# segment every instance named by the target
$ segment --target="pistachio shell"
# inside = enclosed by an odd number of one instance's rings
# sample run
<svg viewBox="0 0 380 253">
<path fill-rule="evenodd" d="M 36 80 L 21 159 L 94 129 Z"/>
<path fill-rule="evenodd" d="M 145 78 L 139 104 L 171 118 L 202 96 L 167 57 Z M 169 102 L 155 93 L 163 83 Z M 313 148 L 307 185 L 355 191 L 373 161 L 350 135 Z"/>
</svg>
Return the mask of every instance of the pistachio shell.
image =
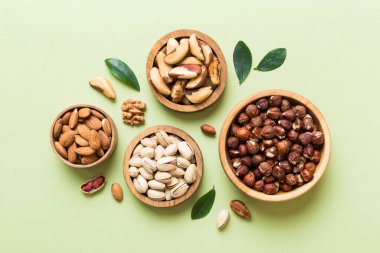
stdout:
<svg viewBox="0 0 380 253">
<path fill-rule="evenodd" d="M 176 177 L 172 177 L 170 182 L 166 184 L 166 187 L 169 189 L 171 189 L 175 187 L 179 182 L 179 181 Z"/>
<path fill-rule="evenodd" d="M 135 167 L 141 167 L 142 165 L 142 161 L 141 157 L 137 156 L 132 156 L 134 157 L 131 157 L 129 161 L 129 165 Z"/>
<path fill-rule="evenodd" d="M 190 160 L 194 157 L 194 152 L 192 148 L 190 146 L 188 142 L 183 141 L 183 142 L 178 143 L 178 150 L 179 152 L 185 159 Z"/>
<path fill-rule="evenodd" d="M 171 182 L 171 174 L 166 172 L 157 171 L 154 176 L 155 180 L 159 181 L 160 182 L 165 184 Z"/>
<path fill-rule="evenodd" d="M 156 162 L 151 159 L 148 157 L 144 157 L 142 160 L 142 165 L 147 172 L 152 173 L 156 171 L 157 170 L 156 166 Z"/>
<path fill-rule="evenodd" d="M 171 141 L 167 133 L 163 131 L 158 131 L 156 134 L 157 139 L 158 143 L 162 145 L 165 148 L 172 143 L 171 142 Z"/>
<path fill-rule="evenodd" d="M 177 157 L 177 166 L 184 169 L 187 169 L 190 164 L 190 162 L 186 159 L 182 157 Z"/>
<path fill-rule="evenodd" d="M 162 145 L 158 145 L 155 150 L 155 156 L 154 158 L 156 161 L 163 157 L 165 150 L 165 149 Z"/>
<path fill-rule="evenodd" d="M 162 183 L 157 181 L 158 180 L 150 180 L 149 182 L 148 180 L 148 185 L 150 189 L 159 190 L 164 190 L 166 187 L 166 185 Z"/>
<path fill-rule="evenodd" d="M 153 174 L 148 172 L 145 168 L 141 167 L 140 169 L 139 167 L 139 172 L 141 176 L 147 180 L 152 180 L 153 178 Z"/>
<path fill-rule="evenodd" d="M 184 176 L 185 172 L 185 170 L 181 168 L 177 167 L 175 168 L 177 169 L 169 171 L 170 174 L 175 177 L 180 177 Z"/>
<path fill-rule="evenodd" d="M 133 178 L 138 176 L 139 174 L 139 170 L 135 167 L 130 167 L 128 170 L 129 175 Z"/>
<path fill-rule="evenodd" d="M 152 189 L 149 189 L 147 192 L 147 196 L 151 199 L 156 201 L 160 201 L 165 200 L 165 194 L 164 192 Z"/>
<path fill-rule="evenodd" d="M 160 158 L 157 162 L 157 169 L 161 171 L 168 171 L 175 170 L 176 168 L 176 157 L 168 156 L 169 157 L 164 157 Z"/>
<path fill-rule="evenodd" d="M 173 144 L 177 144 L 182 141 L 184 140 L 182 140 L 177 136 L 173 135 L 169 135 L 169 137 L 171 141 Z"/>
<path fill-rule="evenodd" d="M 165 192 L 165 199 L 168 201 L 172 200 L 172 197 L 169 189 L 166 189 Z"/>
<path fill-rule="evenodd" d="M 191 164 L 187 169 L 184 175 L 184 180 L 187 182 L 185 183 L 191 184 L 196 181 L 197 175 L 197 166 L 195 164 Z"/>
<path fill-rule="evenodd" d="M 154 156 L 154 152 L 155 152 L 154 148 L 149 147 L 146 147 L 142 148 L 140 152 L 140 156 L 144 158 L 145 157 L 153 158 Z"/>
<path fill-rule="evenodd" d="M 165 149 L 164 154 L 166 156 L 173 156 L 177 154 L 178 149 L 176 144 L 171 144 Z"/>
<path fill-rule="evenodd" d="M 135 187 L 137 191 L 141 193 L 145 193 L 148 189 L 148 184 L 145 178 L 144 178 L 140 175 L 138 175 L 137 178 L 134 178 L 133 181 Z"/>
<path fill-rule="evenodd" d="M 146 147 L 156 148 L 157 144 L 157 141 L 150 138 L 145 138 L 141 140 L 141 144 L 145 146 Z"/>
<path fill-rule="evenodd" d="M 178 198 L 184 195 L 188 190 L 190 186 L 185 182 L 181 182 L 177 184 L 170 192 L 172 197 L 174 198 Z"/>
</svg>

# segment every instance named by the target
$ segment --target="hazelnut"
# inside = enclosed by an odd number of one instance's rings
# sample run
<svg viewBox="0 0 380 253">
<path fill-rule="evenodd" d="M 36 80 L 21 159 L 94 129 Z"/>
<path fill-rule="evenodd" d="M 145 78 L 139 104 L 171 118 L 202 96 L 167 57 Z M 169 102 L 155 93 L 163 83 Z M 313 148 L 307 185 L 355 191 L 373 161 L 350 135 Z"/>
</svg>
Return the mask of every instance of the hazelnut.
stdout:
<svg viewBox="0 0 380 253">
<path fill-rule="evenodd" d="M 319 131 L 313 131 L 312 134 L 312 143 L 316 145 L 320 145 L 323 144 L 324 140 L 324 136 L 323 132 Z"/>
<path fill-rule="evenodd" d="M 253 186 L 254 188 L 255 182 L 255 176 L 253 172 L 248 172 L 250 173 L 246 174 L 243 180 L 246 185 L 252 188 Z"/>
<path fill-rule="evenodd" d="M 303 119 L 303 129 L 307 131 L 313 131 L 315 129 L 315 125 L 312 117 L 308 114 L 307 113 Z"/>
<path fill-rule="evenodd" d="M 277 150 L 278 150 L 278 154 L 280 159 L 281 160 L 286 157 L 286 156 L 289 152 L 291 147 L 291 142 L 288 140 L 284 140 L 276 144 Z"/>
<path fill-rule="evenodd" d="M 269 118 L 267 118 L 266 120 L 265 118 L 263 125 L 265 126 L 266 125 L 275 126 L 276 125 L 275 121 Z"/>
<path fill-rule="evenodd" d="M 297 181 L 296 186 L 299 187 L 303 185 L 304 184 L 304 180 L 302 178 L 300 174 L 296 174 L 295 177 Z"/>
<path fill-rule="evenodd" d="M 277 107 L 270 107 L 267 111 L 267 117 L 271 119 L 276 120 L 280 118 L 282 114 L 279 108 Z"/>
<path fill-rule="evenodd" d="M 272 159 L 267 159 L 266 162 L 267 162 L 273 166 L 276 164 L 276 160 Z"/>
<path fill-rule="evenodd" d="M 264 143 L 261 142 L 259 145 L 259 150 L 260 152 L 264 152 L 264 151 L 266 147 L 265 148 Z"/>
<path fill-rule="evenodd" d="M 261 127 L 263 124 L 263 120 L 261 116 L 257 116 L 253 118 L 252 117 L 251 121 L 250 121 L 253 127 Z"/>
<path fill-rule="evenodd" d="M 266 112 L 262 112 L 259 116 L 261 117 L 263 121 L 266 119 L 267 119 L 267 113 Z"/>
<path fill-rule="evenodd" d="M 299 162 L 304 164 L 308 161 L 307 160 L 304 156 L 300 156 L 300 158 Z"/>
<path fill-rule="evenodd" d="M 291 105 L 290 101 L 286 99 L 282 99 L 281 105 L 280 108 L 282 112 L 283 110 L 283 112 L 287 110 L 291 109 Z"/>
<path fill-rule="evenodd" d="M 285 111 L 282 114 L 283 118 L 288 119 L 286 120 L 294 121 L 296 117 L 295 112 L 291 109 L 289 109 Z"/>
<path fill-rule="evenodd" d="M 261 136 L 265 138 L 269 139 L 273 138 L 275 134 L 274 130 L 272 126 L 266 125 L 268 126 L 264 126 L 261 131 Z"/>
<path fill-rule="evenodd" d="M 272 183 L 276 180 L 275 179 L 273 176 L 267 176 L 269 177 L 265 177 L 263 178 L 264 182 L 264 183 L 269 184 L 267 183 Z"/>
<path fill-rule="evenodd" d="M 298 105 L 293 108 L 293 109 L 297 118 L 301 118 L 301 119 L 305 117 L 306 113 L 306 107 L 301 105 Z"/>
<path fill-rule="evenodd" d="M 312 133 L 310 132 L 305 132 L 301 134 L 300 134 L 298 138 L 300 143 L 303 145 L 306 145 L 311 143 L 312 139 Z"/>
<path fill-rule="evenodd" d="M 257 180 L 254 186 L 254 189 L 257 191 L 261 191 L 259 192 L 263 191 L 264 185 L 265 184 L 263 180 L 259 180 L 258 182 Z"/>
<path fill-rule="evenodd" d="M 312 173 L 308 170 L 302 170 L 300 173 L 301 176 L 304 181 L 307 182 L 311 181 L 313 178 L 313 173 Z"/>
<path fill-rule="evenodd" d="M 256 142 L 250 140 L 246 142 L 247 149 L 248 153 L 252 154 L 253 155 L 258 153 L 259 151 L 259 144 Z"/>
<path fill-rule="evenodd" d="M 236 136 L 239 140 L 248 140 L 250 136 L 251 132 L 247 129 L 244 127 L 240 127 L 242 128 L 237 129 Z"/>
<path fill-rule="evenodd" d="M 252 163 L 254 167 L 255 165 L 255 167 L 259 165 L 261 163 L 265 161 L 265 156 L 261 154 L 255 154 L 252 158 Z"/>
<path fill-rule="evenodd" d="M 238 138 L 237 138 L 234 136 L 230 136 L 227 140 L 227 147 L 228 147 L 232 149 L 237 149 L 239 142 Z"/>
<path fill-rule="evenodd" d="M 292 153 L 289 153 L 288 157 L 288 161 L 293 165 L 295 165 L 299 162 L 300 158 L 300 154 L 299 154 L 295 152 L 290 152 Z"/>
<path fill-rule="evenodd" d="M 280 140 L 276 138 L 273 138 L 274 145 L 275 145 L 280 142 Z"/>
<path fill-rule="evenodd" d="M 244 165 L 250 168 L 251 166 L 252 168 L 252 161 L 251 157 L 247 156 L 243 156 L 245 157 L 242 157 L 240 161 L 242 165 Z"/>
<path fill-rule="evenodd" d="M 261 134 L 262 128 L 258 127 L 255 127 L 252 131 L 252 133 L 253 137 L 258 139 L 262 139 L 262 135 Z"/>
<path fill-rule="evenodd" d="M 259 170 L 260 169 L 255 169 L 254 171 L 253 169 L 254 176 L 255 174 L 255 179 L 258 180 L 262 179 L 262 176 Z"/>
<path fill-rule="evenodd" d="M 245 112 L 249 117 L 253 118 L 259 115 L 259 110 L 256 105 L 252 104 L 251 104 L 246 107 Z"/>
<path fill-rule="evenodd" d="M 248 152 L 246 144 L 239 144 L 238 148 L 239 154 L 241 157 L 245 156 L 249 153 Z"/>
<path fill-rule="evenodd" d="M 292 122 L 290 120 L 284 119 L 280 119 L 278 122 L 278 124 L 284 128 L 285 130 L 290 131 L 288 130 L 292 129 Z"/>
<path fill-rule="evenodd" d="M 272 147 L 274 144 L 274 139 L 267 139 L 263 140 L 263 145 L 268 148 L 268 147 Z"/>
<path fill-rule="evenodd" d="M 241 158 L 237 157 L 232 159 L 231 160 L 232 165 L 235 169 L 238 168 L 241 164 Z"/>
<path fill-rule="evenodd" d="M 293 167 L 293 173 L 299 173 L 304 169 L 304 165 L 305 163 L 301 161 L 300 161 L 294 166 Z"/>
<path fill-rule="evenodd" d="M 240 155 L 238 150 L 233 149 L 230 149 L 229 151 L 228 149 L 228 153 L 230 158 L 235 158 L 240 156 L 238 155 Z"/>
<path fill-rule="evenodd" d="M 297 184 L 297 179 L 294 174 L 287 174 L 285 178 L 286 185 L 287 184 L 291 186 L 293 186 Z"/>
<path fill-rule="evenodd" d="M 320 162 L 321 156 L 321 155 L 320 151 L 316 150 L 314 150 L 314 152 L 313 156 L 310 160 L 314 162 L 316 164 L 318 164 Z"/>
<path fill-rule="evenodd" d="M 277 185 L 274 183 L 268 183 L 270 184 L 265 184 L 263 188 L 263 192 L 266 194 L 271 195 L 275 194 L 279 189 L 279 185 L 277 188 Z"/>
<path fill-rule="evenodd" d="M 285 170 L 285 173 L 289 173 L 292 172 L 292 168 L 293 170 L 292 166 L 289 161 L 285 160 L 281 161 L 278 164 L 279 167 Z"/>
<path fill-rule="evenodd" d="M 280 139 L 284 139 L 286 137 L 286 133 L 285 129 L 281 126 L 278 125 L 274 126 L 275 136 L 276 136 Z"/>
<path fill-rule="evenodd" d="M 272 171 L 272 169 L 273 165 L 272 165 L 267 162 L 261 162 L 258 168 L 261 174 L 265 176 L 267 176 L 271 175 Z"/>
<path fill-rule="evenodd" d="M 277 147 L 275 146 L 271 146 L 273 147 L 266 148 L 264 151 L 264 155 L 268 158 L 270 159 L 273 158 L 277 157 L 278 153 Z"/>
<path fill-rule="evenodd" d="M 278 95 L 274 95 L 270 97 L 269 100 L 269 104 L 270 106 L 277 107 L 281 106 L 282 102 L 282 97 Z"/>
<path fill-rule="evenodd" d="M 253 125 L 252 124 L 248 122 L 249 123 L 246 123 L 242 126 L 244 127 L 250 131 L 253 129 Z"/>
<path fill-rule="evenodd" d="M 305 164 L 304 170 L 308 170 L 309 171 L 313 174 L 315 173 L 316 167 L 315 163 L 311 162 L 309 162 Z"/>
<path fill-rule="evenodd" d="M 247 175 L 249 171 L 248 167 L 243 165 L 240 165 L 237 169 L 235 174 L 237 174 L 235 175 L 242 179 L 246 176 L 244 175 Z"/>
<path fill-rule="evenodd" d="M 303 121 L 301 119 L 297 118 L 296 118 L 293 123 L 292 128 L 297 131 L 300 131 L 303 125 Z"/>
<path fill-rule="evenodd" d="M 262 110 L 267 110 L 269 106 L 269 103 L 267 99 L 261 98 L 263 99 L 259 99 L 256 104 L 257 107 Z"/>
<path fill-rule="evenodd" d="M 246 113 L 242 112 L 244 113 L 240 113 L 237 118 L 237 123 L 241 125 L 242 125 L 250 121 L 250 118 Z"/>
<path fill-rule="evenodd" d="M 280 188 L 283 192 L 287 192 L 291 191 L 293 187 L 285 183 L 281 184 L 280 183 Z"/>
<path fill-rule="evenodd" d="M 230 130 L 230 135 L 234 135 L 235 136 L 237 131 L 239 128 L 239 126 L 235 124 L 232 124 Z"/>
<path fill-rule="evenodd" d="M 293 129 L 292 129 L 288 132 L 287 137 L 288 139 L 293 142 L 297 142 L 298 140 L 299 133 Z"/>
<path fill-rule="evenodd" d="M 290 150 L 290 152 L 295 152 L 301 155 L 303 153 L 303 149 L 301 145 L 297 144 L 293 144 Z"/>
<path fill-rule="evenodd" d="M 314 149 L 313 145 L 309 144 L 303 148 L 303 156 L 310 159 L 310 157 L 311 159 L 314 153 Z"/>
<path fill-rule="evenodd" d="M 275 165 L 272 170 L 272 176 L 277 179 L 284 180 L 285 178 L 285 169 L 281 168 L 279 165 Z"/>
</svg>

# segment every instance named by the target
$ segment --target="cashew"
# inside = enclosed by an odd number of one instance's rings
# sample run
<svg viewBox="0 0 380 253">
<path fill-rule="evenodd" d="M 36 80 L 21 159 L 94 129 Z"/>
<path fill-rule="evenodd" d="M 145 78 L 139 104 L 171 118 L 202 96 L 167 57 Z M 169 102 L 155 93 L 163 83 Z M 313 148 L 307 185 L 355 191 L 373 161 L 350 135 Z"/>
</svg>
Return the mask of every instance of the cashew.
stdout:
<svg viewBox="0 0 380 253">
<path fill-rule="evenodd" d="M 113 99 L 115 98 L 115 92 L 113 87 L 109 81 L 106 78 L 98 76 L 99 77 L 95 77 L 89 81 L 89 84 L 93 87 L 101 91 L 107 97 Z"/>
<path fill-rule="evenodd" d="M 171 93 L 169 88 L 165 83 L 160 75 L 159 70 L 155 67 L 153 67 L 150 72 L 150 80 L 151 80 L 153 84 L 160 93 L 166 96 L 171 94 L 169 93 Z"/>
<path fill-rule="evenodd" d="M 173 80 L 173 78 L 169 76 L 169 71 L 173 68 L 165 62 L 164 59 L 166 55 L 161 51 L 157 54 L 157 55 L 155 60 L 159 70 L 161 76 L 166 84 L 168 84 L 172 82 Z"/>
<path fill-rule="evenodd" d="M 181 39 L 180 43 L 176 50 L 173 52 L 167 55 L 164 59 L 166 63 L 172 65 L 177 63 L 181 61 L 187 54 L 189 50 L 189 40 L 187 39 Z"/>
<path fill-rule="evenodd" d="M 193 89 L 198 88 L 204 85 L 205 82 L 208 76 L 207 66 L 203 65 L 201 67 L 201 74 L 194 78 L 189 81 L 186 86 L 186 89 Z"/>
<path fill-rule="evenodd" d="M 195 77 L 199 74 L 201 73 L 201 67 L 198 65 L 182 65 L 172 69 L 169 73 L 170 76 L 172 77 L 176 77 L 179 79 L 191 79 Z"/>
<path fill-rule="evenodd" d="M 184 58 L 180 63 L 179 61 L 178 65 L 190 64 L 195 65 L 202 65 L 204 64 L 195 57 L 191 56 Z"/>
<path fill-rule="evenodd" d="M 207 65 L 208 66 L 211 62 L 213 58 L 213 52 L 210 46 L 206 43 L 200 40 L 198 40 L 204 56 L 204 61 L 205 65 Z"/>
<path fill-rule="evenodd" d="M 197 38 L 195 34 L 192 34 L 189 39 L 190 50 L 191 54 L 195 56 L 195 57 L 201 61 L 204 61 L 204 57 L 202 53 L 201 47 L 199 45 Z"/>
<path fill-rule="evenodd" d="M 168 43 L 167 41 L 166 53 L 169 54 L 175 51 L 179 45 L 178 41 L 177 40 L 173 38 L 169 38 Z"/>
<path fill-rule="evenodd" d="M 191 102 L 195 104 L 204 102 L 212 93 L 214 91 L 209 87 L 202 87 L 201 89 L 195 90 L 186 91 L 185 95 L 187 99 Z"/>
<path fill-rule="evenodd" d="M 184 97 L 185 93 L 185 86 L 187 81 L 185 80 L 177 80 L 173 86 L 172 89 L 171 93 L 172 101 L 175 103 L 180 103 Z"/>
<path fill-rule="evenodd" d="M 219 59 L 215 57 L 209 66 L 209 73 L 211 81 L 213 84 L 218 85 L 220 82 L 220 77 L 221 67 Z"/>
</svg>

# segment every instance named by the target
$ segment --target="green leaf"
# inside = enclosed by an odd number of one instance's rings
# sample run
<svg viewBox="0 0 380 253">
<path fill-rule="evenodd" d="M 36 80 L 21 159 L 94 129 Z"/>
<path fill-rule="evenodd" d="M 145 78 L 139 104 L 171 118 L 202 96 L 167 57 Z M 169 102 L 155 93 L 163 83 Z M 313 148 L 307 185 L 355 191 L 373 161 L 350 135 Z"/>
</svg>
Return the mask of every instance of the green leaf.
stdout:
<svg viewBox="0 0 380 253">
<path fill-rule="evenodd" d="M 191 216 L 192 220 L 199 219 L 200 219 L 206 216 L 210 211 L 213 205 L 215 198 L 216 191 L 214 186 L 213 188 L 199 199 L 197 201 L 193 207 L 192 209 Z"/>
<path fill-rule="evenodd" d="M 242 41 L 239 41 L 235 47 L 233 54 L 233 60 L 236 74 L 239 80 L 239 84 L 242 84 L 247 77 L 250 72 L 252 65 L 252 55 L 250 50 L 246 44 Z"/>
<path fill-rule="evenodd" d="M 255 70 L 262 71 L 270 71 L 275 69 L 281 66 L 284 62 L 286 58 L 287 52 L 288 51 L 284 48 L 278 48 L 269 52 L 261 61 L 255 69 Z"/>
<path fill-rule="evenodd" d="M 110 58 L 105 60 L 105 62 L 107 66 L 110 70 L 113 75 L 121 81 L 125 83 L 138 91 L 140 91 L 140 87 L 137 79 L 135 75 L 132 70 L 127 64 L 120 60 L 115 58 Z"/>
</svg>

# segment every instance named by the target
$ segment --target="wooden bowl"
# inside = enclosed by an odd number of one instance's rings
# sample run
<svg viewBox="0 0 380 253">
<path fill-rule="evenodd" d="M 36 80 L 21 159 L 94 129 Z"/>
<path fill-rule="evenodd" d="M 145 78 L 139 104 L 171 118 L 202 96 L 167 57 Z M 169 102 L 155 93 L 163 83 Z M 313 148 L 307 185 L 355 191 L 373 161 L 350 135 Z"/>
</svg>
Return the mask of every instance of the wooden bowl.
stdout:
<svg viewBox="0 0 380 253">
<path fill-rule="evenodd" d="M 167 107 L 176 111 L 185 112 L 192 112 L 199 111 L 208 107 L 218 100 L 222 94 L 225 88 L 227 81 L 227 65 L 222 51 L 216 42 L 212 38 L 205 34 L 195 30 L 181 29 L 169 33 L 164 36 L 155 43 L 148 56 L 146 67 L 146 74 L 147 80 L 152 91 L 154 95 L 159 101 L 161 103 Z M 154 61 L 157 54 L 166 44 L 169 38 L 174 38 L 176 39 L 186 37 L 188 37 L 192 34 L 196 34 L 197 38 L 202 40 L 206 42 L 212 49 L 220 61 L 221 67 L 220 83 L 207 100 L 199 104 L 186 105 L 173 103 L 173 102 L 158 92 L 150 80 L 150 71 L 154 64 Z"/>
<path fill-rule="evenodd" d="M 96 166 L 100 164 L 109 158 L 115 150 L 117 142 L 117 133 L 115 125 L 112 119 L 106 112 L 99 108 L 95 106 L 86 104 L 78 104 L 69 107 L 60 112 L 53 122 L 50 132 L 50 142 L 53 150 L 57 157 L 66 164 L 72 167 L 77 168 L 88 168 Z M 107 118 L 110 123 L 112 131 L 112 138 L 110 147 L 105 154 L 105 155 L 98 160 L 93 163 L 85 165 L 81 164 L 75 164 L 70 162 L 66 159 L 61 156 L 56 150 L 55 146 L 54 145 L 54 139 L 53 132 L 54 126 L 57 120 L 63 116 L 66 112 L 74 110 L 76 108 L 84 108 L 82 107 L 87 107 L 91 109 L 93 109 L 100 112 L 101 113 Z"/>
<path fill-rule="evenodd" d="M 312 104 L 309 100 L 299 95 L 289 91 L 281 90 L 267 90 L 256 93 L 240 102 L 237 106 L 234 107 L 227 117 L 222 127 L 219 140 L 219 154 L 221 162 L 225 172 L 234 185 L 244 193 L 253 198 L 269 202 L 275 202 L 286 201 L 297 197 L 305 193 L 317 183 L 324 173 L 327 168 L 331 151 L 331 138 L 328 126 L 323 116 L 316 106 Z M 263 97 L 267 97 L 273 95 L 279 95 L 290 100 L 292 102 L 303 105 L 307 108 L 309 114 L 311 114 L 317 126 L 324 134 L 325 140 L 321 152 L 321 159 L 316 169 L 313 180 L 303 185 L 288 192 L 284 192 L 280 191 L 274 195 L 269 195 L 255 190 L 245 185 L 244 182 L 235 175 L 230 159 L 227 154 L 226 141 L 227 140 L 230 127 L 237 115 L 249 104 Z"/>
<path fill-rule="evenodd" d="M 162 125 L 158 125 L 149 128 L 143 131 L 134 138 L 127 148 L 125 155 L 124 161 L 123 168 L 124 177 L 129 188 L 135 197 L 144 203 L 151 206 L 158 207 L 170 207 L 175 206 L 183 202 L 192 196 L 199 186 L 202 177 L 203 169 L 203 158 L 200 150 L 196 142 L 185 132 L 177 128 L 170 126 Z M 190 144 L 194 151 L 197 165 L 197 178 L 195 182 L 191 185 L 186 194 L 179 198 L 168 201 L 156 201 L 149 198 L 143 194 L 139 193 L 135 188 L 132 180 L 128 172 L 129 166 L 129 161 L 132 155 L 133 151 L 140 141 L 140 140 L 157 132 L 161 130 L 170 133 L 179 137 Z"/>
</svg>

